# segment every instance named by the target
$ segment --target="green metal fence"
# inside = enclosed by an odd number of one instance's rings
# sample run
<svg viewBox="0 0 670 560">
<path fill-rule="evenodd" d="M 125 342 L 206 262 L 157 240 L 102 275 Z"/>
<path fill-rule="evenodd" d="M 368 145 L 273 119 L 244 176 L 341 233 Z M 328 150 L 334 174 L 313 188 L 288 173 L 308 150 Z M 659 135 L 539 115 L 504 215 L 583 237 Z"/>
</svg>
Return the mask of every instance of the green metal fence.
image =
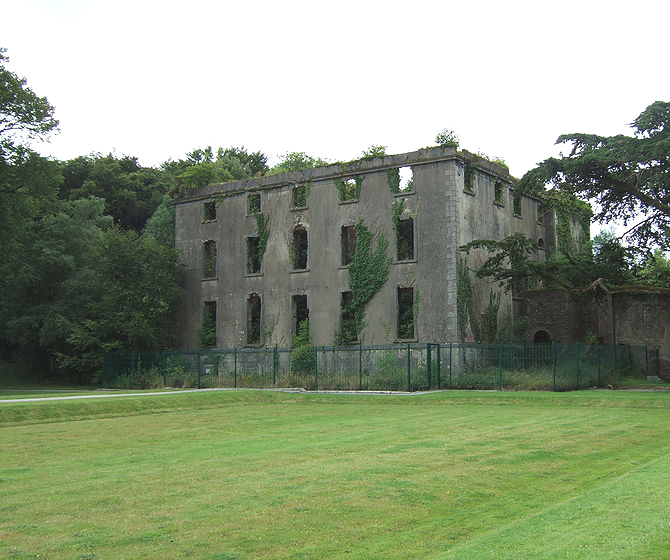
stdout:
<svg viewBox="0 0 670 560">
<path fill-rule="evenodd" d="M 133 388 L 173 387 L 270 388 L 301 388 L 316 390 L 416 391 L 436 389 L 505 389 L 570 390 L 614 384 L 624 376 L 645 376 L 658 374 L 658 350 L 625 345 L 547 344 L 520 345 L 455 343 L 429 343 L 375 346 L 314 347 L 308 373 L 291 366 L 293 349 L 281 348 L 229 349 L 215 350 L 108 353 L 104 355 L 101 385 L 108 387 Z"/>
</svg>

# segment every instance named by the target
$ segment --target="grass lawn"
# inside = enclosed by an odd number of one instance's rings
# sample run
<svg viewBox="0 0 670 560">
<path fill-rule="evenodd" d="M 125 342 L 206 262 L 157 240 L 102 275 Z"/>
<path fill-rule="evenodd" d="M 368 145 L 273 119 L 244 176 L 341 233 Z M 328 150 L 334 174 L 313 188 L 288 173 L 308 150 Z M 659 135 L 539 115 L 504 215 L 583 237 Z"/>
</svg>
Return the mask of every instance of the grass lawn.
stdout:
<svg viewBox="0 0 670 560">
<path fill-rule="evenodd" d="M 0 558 L 19 559 L 308 559 L 657 559 L 670 557 L 670 393 L 591 391 L 564 393 L 485 392 L 458 391 L 408 396 L 321 395 L 241 391 L 35 403 L 0 403 Z"/>
</svg>

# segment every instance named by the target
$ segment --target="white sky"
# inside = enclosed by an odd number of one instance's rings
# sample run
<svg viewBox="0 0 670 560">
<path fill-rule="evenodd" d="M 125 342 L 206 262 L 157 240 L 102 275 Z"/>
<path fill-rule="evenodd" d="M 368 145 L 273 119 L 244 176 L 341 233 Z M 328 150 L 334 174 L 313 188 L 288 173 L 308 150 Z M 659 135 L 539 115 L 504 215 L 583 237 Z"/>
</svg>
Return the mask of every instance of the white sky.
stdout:
<svg viewBox="0 0 670 560">
<path fill-rule="evenodd" d="M 4 3 L 0 23 L 0 45 L 8 48 L 9 66 L 55 106 L 61 132 L 50 143 L 35 146 L 42 154 L 64 159 L 95 152 L 137 156 L 143 165 L 156 165 L 169 158 L 178 159 L 195 147 L 241 146 L 265 152 L 275 162 L 277 155 L 296 150 L 333 160 L 353 159 L 372 144 L 388 145 L 387 153 L 408 152 L 434 143 L 435 134 L 444 127 L 457 131 L 463 148 L 505 158 L 516 177 L 558 150 L 552 145 L 560 133 L 589 132 L 607 135 L 630 132 L 627 125 L 651 102 L 670 98 L 667 23 L 670 18 L 670 3 L 666 1 L 449 1 L 234 1 L 159 1 L 17 0 Z"/>
</svg>

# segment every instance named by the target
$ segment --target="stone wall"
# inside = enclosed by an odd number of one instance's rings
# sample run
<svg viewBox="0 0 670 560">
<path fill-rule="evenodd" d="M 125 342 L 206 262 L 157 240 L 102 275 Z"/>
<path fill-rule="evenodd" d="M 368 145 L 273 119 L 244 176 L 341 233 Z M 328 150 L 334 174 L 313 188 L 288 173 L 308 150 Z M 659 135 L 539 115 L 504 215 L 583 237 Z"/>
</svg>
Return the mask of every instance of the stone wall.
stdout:
<svg viewBox="0 0 670 560">
<path fill-rule="evenodd" d="M 659 351 L 659 373 L 662 377 L 670 379 L 670 295 L 636 292 L 622 292 L 614 291 L 612 295 L 614 311 L 614 321 L 617 344 L 626 344 L 646 346 L 650 349 Z"/>
</svg>

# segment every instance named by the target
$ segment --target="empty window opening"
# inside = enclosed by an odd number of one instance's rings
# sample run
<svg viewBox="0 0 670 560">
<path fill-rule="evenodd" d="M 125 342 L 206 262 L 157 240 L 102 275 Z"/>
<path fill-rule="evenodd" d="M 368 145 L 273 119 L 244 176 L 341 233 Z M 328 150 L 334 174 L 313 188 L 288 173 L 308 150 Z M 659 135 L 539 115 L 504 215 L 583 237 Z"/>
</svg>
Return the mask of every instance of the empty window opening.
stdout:
<svg viewBox="0 0 670 560">
<path fill-rule="evenodd" d="M 410 218 L 398 220 L 396 229 L 397 239 L 397 260 L 399 261 L 414 260 L 414 221 L 411 217 Z"/>
<path fill-rule="evenodd" d="M 303 226 L 299 226 L 294 229 L 290 256 L 292 264 L 294 270 L 302 270 L 307 268 L 308 254 L 308 238 L 307 231 Z"/>
<path fill-rule="evenodd" d="M 355 226 L 342 226 L 341 231 L 341 262 L 342 266 L 347 266 L 352 260 L 356 246 L 356 230 Z"/>
<path fill-rule="evenodd" d="M 246 238 L 247 252 L 247 273 L 252 274 L 261 272 L 260 245 L 260 238 L 257 236 L 250 236 Z"/>
<path fill-rule="evenodd" d="M 340 331 L 342 334 L 343 338 L 342 342 L 347 343 L 357 342 L 356 324 L 355 315 L 352 305 L 352 291 L 341 292 L 341 327 Z"/>
<path fill-rule="evenodd" d="M 515 193 L 513 199 L 513 212 L 515 216 L 521 216 L 521 195 Z"/>
<path fill-rule="evenodd" d="M 551 338 L 549 334 L 545 331 L 541 330 L 535 333 L 533 338 L 533 342 L 536 343 L 549 343 L 551 342 Z"/>
<path fill-rule="evenodd" d="M 249 194 L 247 199 L 248 207 L 248 215 L 252 215 L 257 214 L 261 212 L 261 199 L 260 194 Z"/>
<path fill-rule="evenodd" d="M 474 193 L 474 169 L 471 167 L 466 165 L 464 171 L 464 190 L 470 193 Z"/>
<path fill-rule="evenodd" d="M 400 182 L 399 184 L 400 192 L 412 192 L 414 189 L 414 176 L 413 169 L 408 166 L 399 168 L 399 176 Z"/>
<path fill-rule="evenodd" d="M 495 203 L 503 205 L 503 187 L 502 182 L 498 181 L 495 183 L 494 190 L 494 199 Z"/>
<path fill-rule="evenodd" d="M 214 201 L 204 202 L 204 221 L 211 221 L 216 220 L 216 202 Z"/>
<path fill-rule="evenodd" d="M 202 325 L 199 333 L 200 337 L 200 344 L 202 348 L 210 348 L 216 346 L 217 338 L 217 301 L 205 301 L 204 304 Z"/>
<path fill-rule="evenodd" d="M 247 332 L 247 344 L 259 344 L 261 341 L 261 299 L 259 295 L 255 293 L 249 295 L 247 302 L 247 315 L 248 319 Z"/>
<path fill-rule="evenodd" d="M 301 323 L 309 320 L 309 311 L 307 301 L 307 295 L 294 295 L 292 297 L 294 325 L 293 331 L 295 336 L 298 334 Z"/>
<path fill-rule="evenodd" d="M 203 278 L 211 278 L 216 276 L 216 265 L 217 253 L 216 242 L 212 240 L 209 240 L 204 243 L 204 257 Z"/>
<path fill-rule="evenodd" d="M 537 244 L 539 249 L 544 250 L 545 248 L 545 244 L 543 239 L 541 238 L 539 238 Z"/>
<path fill-rule="evenodd" d="M 544 224 L 544 220 L 545 210 L 544 206 L 541 203 L 537 208 L 538 215 L 537 216 L 537 223 L 540 224 Z"/>
<path fill-rule="evenodd" d="M 338 191 L 340 202 L 348 201 L 354 201 L 360 198 L 361 187 L 363 180 L 363 176 L 344 179 L 336 179 L 335 183 Z"/>
<path fill-rule="evenodd" d="M 414 302 L 414 288 L 397 288 L 398 319 L 397 326 L 397 335 L 399 340 L 411 340 L 415 338 Z"/>
<path fill-rule="evenodd" d="M 307 208 L 307 200 L 309 192 L 308 185 L 297 185 L 292 189 L 293 203 L 293 208 Z"/>
</svg>

